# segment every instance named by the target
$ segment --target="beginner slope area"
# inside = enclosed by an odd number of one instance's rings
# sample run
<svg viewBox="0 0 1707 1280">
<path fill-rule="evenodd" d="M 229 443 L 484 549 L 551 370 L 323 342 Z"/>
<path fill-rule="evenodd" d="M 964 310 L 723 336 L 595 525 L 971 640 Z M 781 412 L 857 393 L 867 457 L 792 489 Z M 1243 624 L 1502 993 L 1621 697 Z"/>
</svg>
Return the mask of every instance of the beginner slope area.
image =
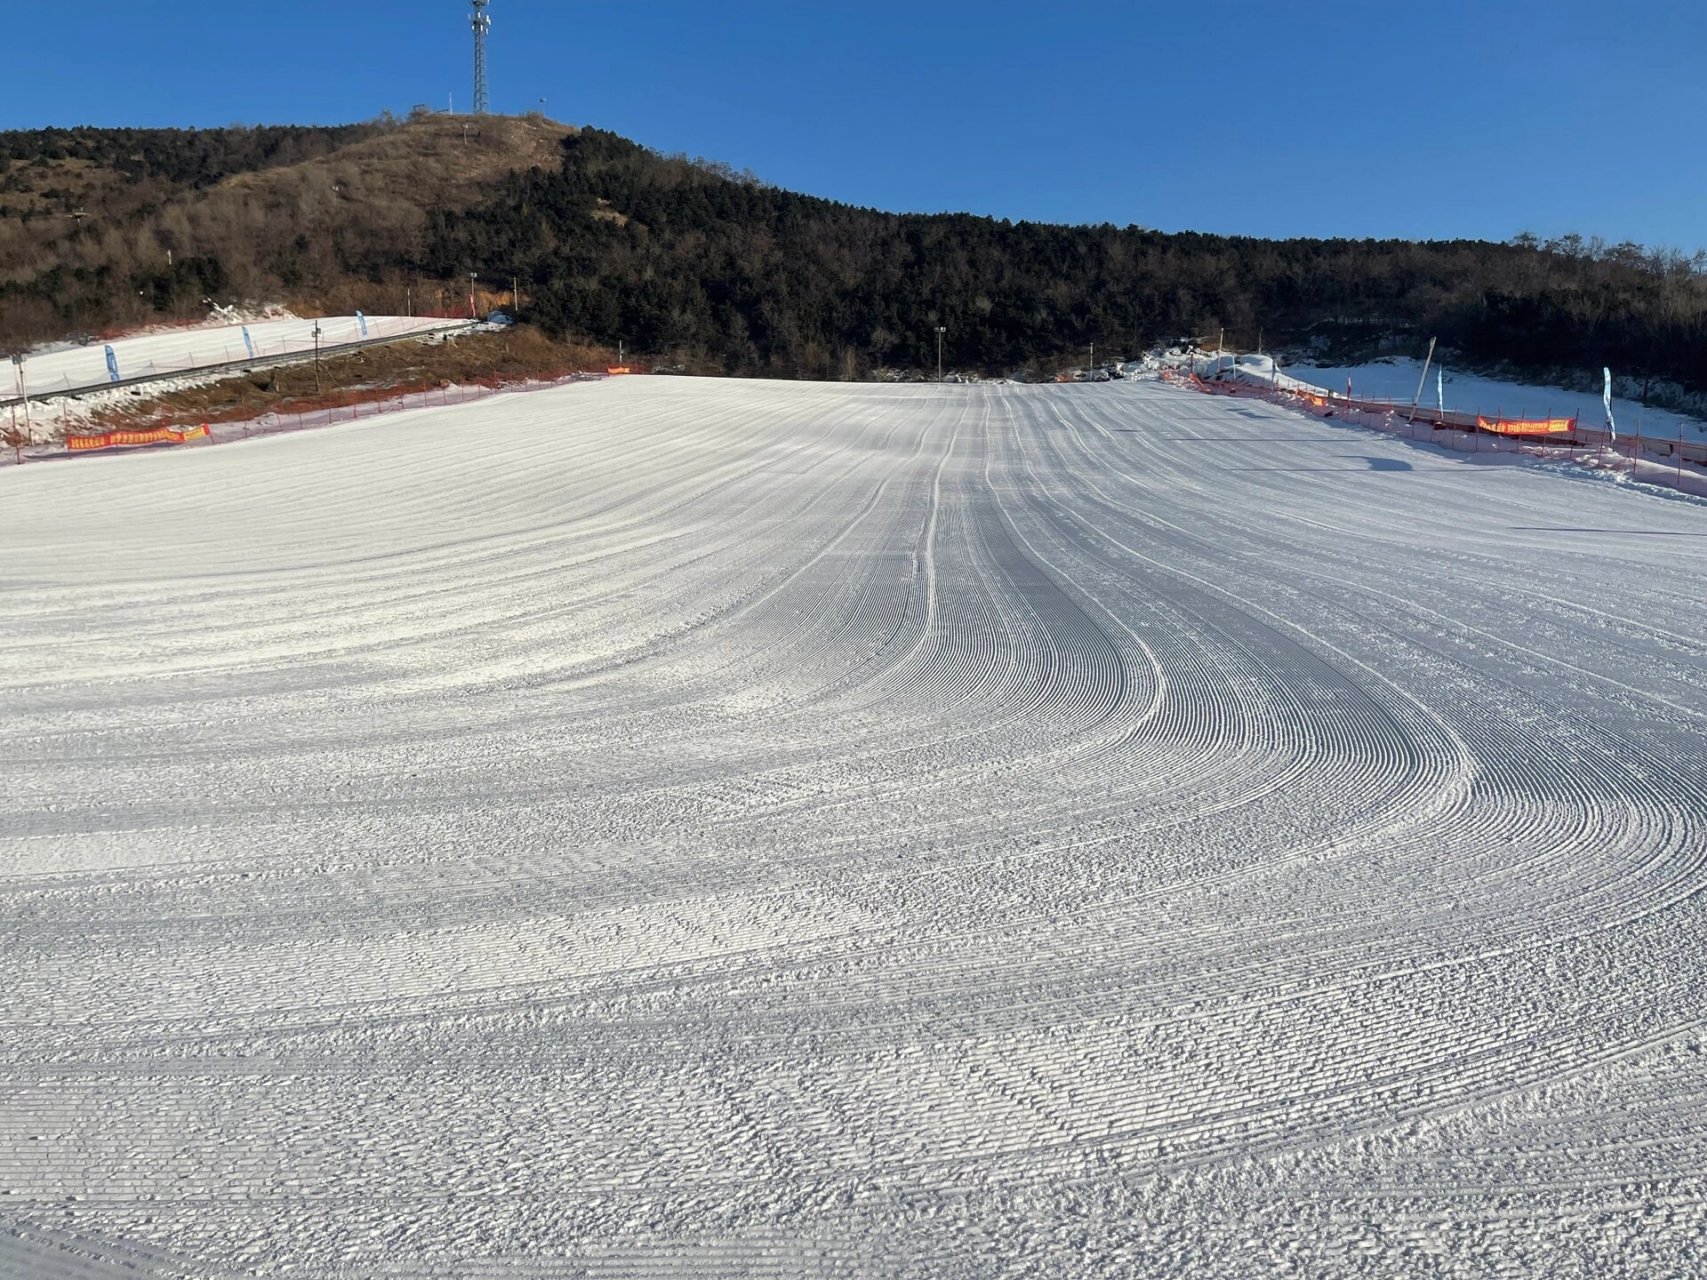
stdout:
<svg viewBox="0 0 1707 1280">
<path fill-rule="evenodd" d="M 318 327 L 322 348 L 445 328 L 457 322 L 433 318 L 385 316 L 347 317 L 253 321 L 248 324 L 170 329 L 135 337 L 62 348 L 27 357 L 23 365 L 23 390 L 33 397 L 104 385 L 116 370 L 119 378 L 126 380 L 187 373 L 251 359 L 278 360 L 290 355 L 313 357 Z M 18 391 L 15 369 L 0 370 L 0 396 L 13 397 Z M 113 351 L 113 364 L 109 368 L 106 351 Z"/>
<path fill-rule="evenodd" d="M 1707 508 L 1533 467 L 1494 467 L 1252 404 L 1143 385 L 912 387 L 624 379 L 236 445 L 17 468 L 0 476 L 0 694 L 8 795 L 0 841 L 0 1269 L 25 1275 L 368 1276 L 1661 1275 L 1707 1268 L 1707 692 Z"/>
</svg>

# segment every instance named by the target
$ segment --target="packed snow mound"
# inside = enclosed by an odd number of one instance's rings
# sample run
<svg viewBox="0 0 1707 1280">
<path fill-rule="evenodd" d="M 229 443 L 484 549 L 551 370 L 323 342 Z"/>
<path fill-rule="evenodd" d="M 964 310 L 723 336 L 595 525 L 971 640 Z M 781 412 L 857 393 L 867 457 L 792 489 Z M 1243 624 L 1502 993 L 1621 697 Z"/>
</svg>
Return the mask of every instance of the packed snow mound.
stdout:
<svg viewBox="0 0 1707 1280">
<path fill-rule="evenodd" d="M 1279 372 L 1272 356 L 1249 353 L 1243 354 L 1223 353 L 1193 361 L 1191 366 L 1203 381 L 1237 382 L 1283 390 L 1321 392 L 1321 388 Z"/>
</svg>

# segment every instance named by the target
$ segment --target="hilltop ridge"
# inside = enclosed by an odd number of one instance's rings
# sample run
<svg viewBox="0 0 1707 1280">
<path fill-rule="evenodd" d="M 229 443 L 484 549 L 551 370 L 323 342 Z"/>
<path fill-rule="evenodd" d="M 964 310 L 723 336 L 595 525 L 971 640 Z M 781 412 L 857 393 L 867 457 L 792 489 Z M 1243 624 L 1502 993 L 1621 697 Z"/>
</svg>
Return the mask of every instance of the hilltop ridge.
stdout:
<svg viewBox="0 0 1707 1280">
<path fill-rule="evenodd" d="M 1406 354 L 1436 336 L 1458 362 L 1554 375 L 1602 365 L 1707 391 L 1707 262 L 1568 236 L 1556 241 L 1264 240 L 1106 225 L 1065 227 L 957 214 L 905 214 L 855 207 L 772 187 L 725 164 L 661 155 L 613 133 L 530 117 L 422 117 L 331 129 L 188 131 L 48 131 L 0 136 L 0 343 L 35 341 L 206 312 L 203 300 L 281 302 L 301 312 L 466 309 L 470 272 L 492 287 L 480 303 L 508 301 L 511 280 L 520 282 L 524 316 L 553 333 L 613 344 L 702 371 L 839 379 L 934 365 L 937 326 L 952 367 L 1040 372 L 1088 358 L 1091 343 L 1110 355 L 1188 334 L 1335 355 Z"/>
<path fill-rule="evenodd" d="M 478 200 L 512 169 L 560 164 L 560 143 L 573 129 L 538 117 L 422 117 L 327 128 L 284 126 L 206 130 L 52 129 L 0 135 L 0 342 L 44 341 L 113 328 L 205 315 L 208 295 L 221 302 L 281 303 L 303 313 L 405 309 L 405 291 L 420 285 L 420 307 L 465 305 L 467 285 L 419 280 L 419 249 L 430 209 L 457 209 Z"/>
</svg>

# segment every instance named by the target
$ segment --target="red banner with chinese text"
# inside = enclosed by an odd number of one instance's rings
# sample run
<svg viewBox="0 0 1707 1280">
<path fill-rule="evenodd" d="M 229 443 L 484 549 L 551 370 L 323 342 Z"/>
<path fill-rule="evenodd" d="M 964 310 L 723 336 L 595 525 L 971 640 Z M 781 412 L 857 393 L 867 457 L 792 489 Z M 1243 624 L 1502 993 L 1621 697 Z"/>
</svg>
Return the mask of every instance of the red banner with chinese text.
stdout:
<svg viewBox="0 0 1707 1280">
<path fill-rule="evenodd" d="M 1575 431 L 1577 422 L 1574 418 L 1523 419 L 1490 418 L 1478 415 L 1477 425 L 1480 430 L 1501 434 L 1516 435 L 1552 435 L 1569 434 Z"/>
</svg>

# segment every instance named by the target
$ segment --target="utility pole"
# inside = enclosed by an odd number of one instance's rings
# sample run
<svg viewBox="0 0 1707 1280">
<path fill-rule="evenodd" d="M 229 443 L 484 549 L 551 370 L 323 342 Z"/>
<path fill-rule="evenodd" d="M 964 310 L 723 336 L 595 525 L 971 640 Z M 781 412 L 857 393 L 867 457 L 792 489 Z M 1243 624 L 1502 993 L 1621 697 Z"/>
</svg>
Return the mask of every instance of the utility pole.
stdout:
<svg viewBox="0 0 1707 1280">
<path fill-rule="evenodd" d="M 315 362 L 317 395 L 323 392 L 322 381 L 321 356 L 320 350 L 322 331 L 320 324 L 317 320 L 312 333 L 315 349 Z"/>
<path fill-rule="evenodd" d="M 492 25 L 492 18 L 486 11 L 492 0 L 473 0 L 474 12 L 471 18 L 474 41 L 474 100 L 473 113 L 478 116 L 489 112 L 489 96 L 487 76 L 486 41 Z"/>
<path fill-rule="evenodd" d="M 469 272 L 470 284 L 470 289 L 469 298 L 471 319 L 478 320 L 478 315 L 475 300 L 476 283 L 478 278 L 477 272 Z"/>
<path fill-rule="evenodd" d="M 939 325 L 934 328 L 937 338 L 937 380 L 940 384 L 943 380 L 943 341 L 946 330 L 945 326 Z"/>
<path fill-rule="evenodd" d="M 1090 360 L 1089 365 L 1090 371 L 1093 376 L 1096 370 L 1095 355 L 1095 346 L 1094 341 L 1090 343 Z"/>
</svg>

